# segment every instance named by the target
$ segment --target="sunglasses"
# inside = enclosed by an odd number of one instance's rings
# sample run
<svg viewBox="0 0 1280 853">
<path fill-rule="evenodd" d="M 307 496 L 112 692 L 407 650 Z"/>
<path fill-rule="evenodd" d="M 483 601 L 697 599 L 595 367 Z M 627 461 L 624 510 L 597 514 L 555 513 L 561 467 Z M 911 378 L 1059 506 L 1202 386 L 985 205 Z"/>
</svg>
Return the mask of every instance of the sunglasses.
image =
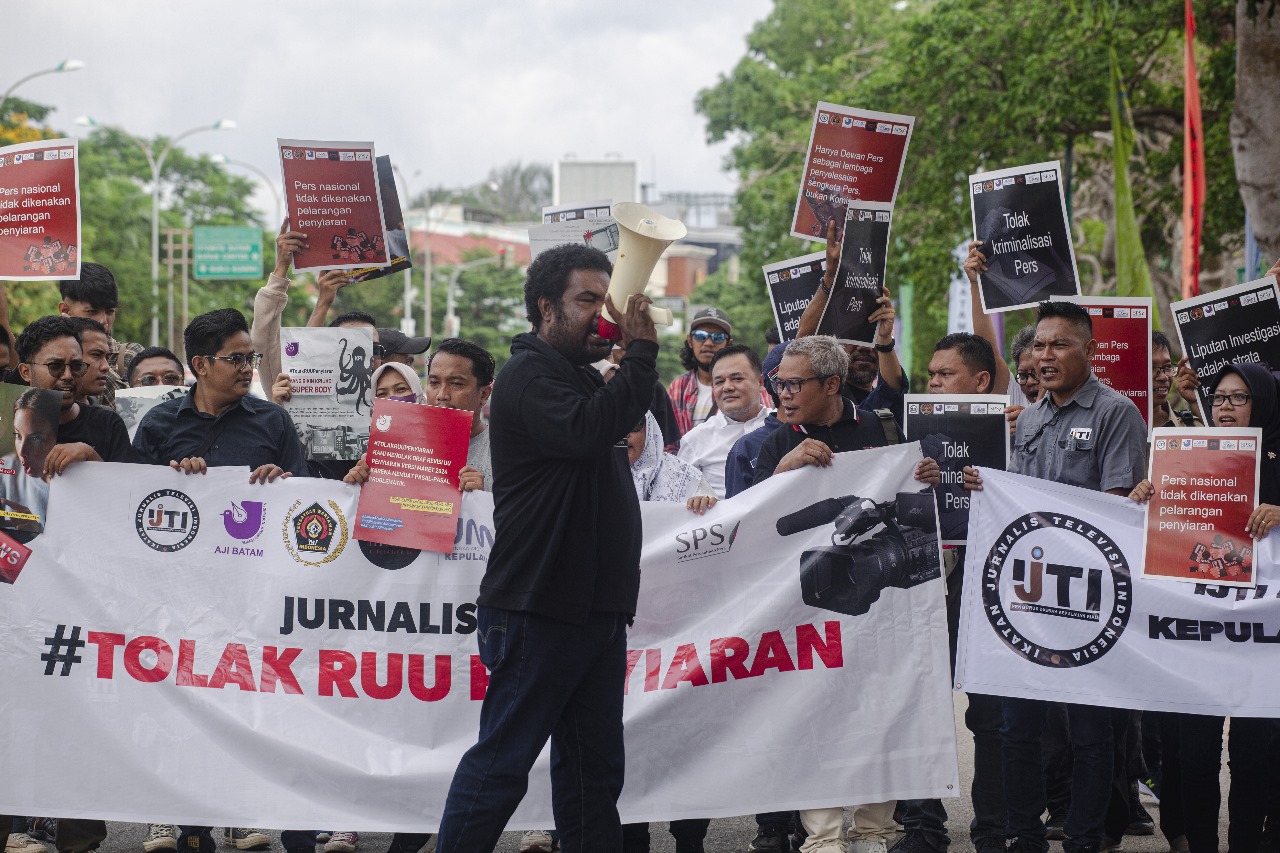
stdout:
<svg viewBox="0 0 1280 853">
<path fill-rule="evenodd" d="M 728 335 L 724 332 L 710 332 L 700 329 L 691 332 L 692 338 L 699 343 L 704 343 L 709 340 L 718 345 L 726 342 Z"/>
<path fill-rule="evenodd" d="M 162 385 L 171 386 L 179 386 L 184 384 L 184 377 L 177 373 L 165 373 L 161 378 L 153 375 L 145 375 L 137 378 L 138 386 L 147 387 Z"/>
<path fill-rule="evenodd" d="M 53 376 L 58 377 L 62 376 L 64 372 L 69 369 L 72 376 L 76 378 L 84 376 L 87 372 L 90 366 L 87 362 L 80 360 L 51 360 L 42 364 Z"/>
</svg>

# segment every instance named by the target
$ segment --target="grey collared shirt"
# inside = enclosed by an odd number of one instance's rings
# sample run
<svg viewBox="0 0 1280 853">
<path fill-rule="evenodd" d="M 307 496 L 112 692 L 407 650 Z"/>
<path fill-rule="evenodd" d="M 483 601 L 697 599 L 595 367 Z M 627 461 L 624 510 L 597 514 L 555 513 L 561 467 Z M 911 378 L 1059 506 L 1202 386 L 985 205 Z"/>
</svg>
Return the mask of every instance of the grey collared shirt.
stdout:
<svg viewBox="0 0 1280 853">
<path fill-rule="evenodd" d="M 1008 471 L 1094 490 L 1131 489 L 1144 478 L 1147 430 L 1140 412 L 1132 402 L 1091 375 L 1084 385 L 1061 407 L 1055 406 L 1048 392 L 1019 415 Z"/>
</svg>

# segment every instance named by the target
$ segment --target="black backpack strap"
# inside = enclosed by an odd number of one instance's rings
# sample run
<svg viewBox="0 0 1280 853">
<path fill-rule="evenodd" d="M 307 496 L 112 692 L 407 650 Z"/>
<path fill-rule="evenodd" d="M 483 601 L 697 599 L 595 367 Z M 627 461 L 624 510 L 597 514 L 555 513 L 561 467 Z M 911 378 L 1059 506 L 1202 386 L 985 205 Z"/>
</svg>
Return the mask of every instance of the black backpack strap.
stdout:
<svg viewBox="0 0 1280 853">
<path fill-rule="evenodd" d="M 873 410 L 879 420 L 885 436 L 887 444 L 892 445 L 901 443 L 903 439 L 893 414 L 889 409 L 882 408 L 878 408 Z"/>
</svg>

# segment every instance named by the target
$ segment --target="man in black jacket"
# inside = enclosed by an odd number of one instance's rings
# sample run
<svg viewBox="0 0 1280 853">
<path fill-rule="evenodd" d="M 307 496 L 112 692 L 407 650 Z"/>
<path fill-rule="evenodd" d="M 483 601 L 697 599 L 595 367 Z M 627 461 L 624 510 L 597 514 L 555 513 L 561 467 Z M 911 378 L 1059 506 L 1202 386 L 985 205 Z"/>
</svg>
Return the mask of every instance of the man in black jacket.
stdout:
<svg viewBox="0 0 1280 853">
<path fill-rule="evenodd" d="M 622 714 L 627 625 L 636 610 L 641 534 L 639 504 L 627 461 L 626 436 L 651 403 L 658 347 L 646 296 L 633 297 L 626 306 L 614 306 L 606 297 L 612 266 L 603 252 L 584 246 L 564 245 L 541 254 L 528 269 L 524 301 L 534 331 L 514 338 L 511 357 L 495 382 L 491 415 L 495 540 L 477 602 L 479 655 L 490 672 L 477 744 L 464 755 L 452 781 L 436 848 L 441 853 L 490 853 L 526 790 L 529 771 L 546 741 L 551 738 L 553 807 L 564 853 L 622 849 L 617 801 L 622 788 L 624 766 Z M 619 324 L 626 355 L 607 386 L 591 364 L 608 354 L 612 343 L 595 332 L 605 305 Z"/>
</svg>

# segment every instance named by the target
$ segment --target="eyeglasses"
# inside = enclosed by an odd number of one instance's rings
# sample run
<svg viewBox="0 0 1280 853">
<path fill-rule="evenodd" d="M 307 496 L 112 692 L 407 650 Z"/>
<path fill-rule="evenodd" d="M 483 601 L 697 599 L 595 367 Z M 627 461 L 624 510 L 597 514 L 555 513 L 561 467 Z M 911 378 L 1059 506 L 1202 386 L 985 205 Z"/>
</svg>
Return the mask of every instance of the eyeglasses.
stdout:
<svg viewBox="0 0 1280 853">
<path fill-rule="evenodd" d="M 386 347 L 380 344 L 374 344 L 372 349 L 374 358 L 385 359 L 389 353 Z"/>
<path fill-rule="evenodd" d="M 718 345 L 726 342 L 728 335 L 724 332 L 709 332 L 703 329 L 691 331 L 692 338 L 699 343 L 704 343 L 709 340 Z"/>
<path fill-rule="evenodd" d="M 58 377 L 62 376 L 64 372 L 69 369 L 72 376 L 76 378 L 84 376 L 87 372 L 90 366 L 87 362 L 78 359 L 69 361 L 61 360 L 51 360 L 42 364 L 53 376 Z M 30 363 L 34 366 L 35 363 Z"/>
<path fill-rule="evenodd" d="M 242 370 L 247 365 L 253 368 L 257 368 L 263 356 L 261 353 L 253 352 L 248 354 L 242 353 L 237 353 L 227 356 L 210 355 L 205 357 L 211 360 L 224 361 L 228 362 L 237 370 Z"/>
<path fill-rule="evenodd" d="M 1233 407 L 1240 407 L 1249 403 L 1252 398 L 1251 394 L 1243 392 L 1235 392 L 1227 394 L 1219 394 L 1215 393 L 1208 396 L 1212 407 L 1222 407 L 1228 400 Z"/>
<path fill-rule="evenodd" d="M 1019 371 L 1015 375 L 1015 379 L 1019 385 L 1025 385 L 1033 380 L 1037 379 L 1035 372 Z"/>
<path fill-rule="evenodd" d="M 1153 376 L 1171 376 L 1175 375 L 1177 368 L 1173 365 L 1167 365 L 1153 368 Z"/>
<path fill-rule="evenodd" d="M 161 385 L 169 385 L 176 386 L 184 384 L 183 380 L 183 376 L 177 373 L 166 373 L 159 377 L 152 375 L 146 375 L 138 377 L 137 381 L 139 386 L 146 387 Z"/>
<path fill-rule="evenodd" d="M 822 374 L 802 379 L 790 379 L 790 380 L 774 378 L 772 381 L 776 392 L 780 394 L 785 391 L 790 394 L 799 394 L 803 389 L 804 384 L 810 381 L 822 381 L 834 374 Z"/>
</svg>

